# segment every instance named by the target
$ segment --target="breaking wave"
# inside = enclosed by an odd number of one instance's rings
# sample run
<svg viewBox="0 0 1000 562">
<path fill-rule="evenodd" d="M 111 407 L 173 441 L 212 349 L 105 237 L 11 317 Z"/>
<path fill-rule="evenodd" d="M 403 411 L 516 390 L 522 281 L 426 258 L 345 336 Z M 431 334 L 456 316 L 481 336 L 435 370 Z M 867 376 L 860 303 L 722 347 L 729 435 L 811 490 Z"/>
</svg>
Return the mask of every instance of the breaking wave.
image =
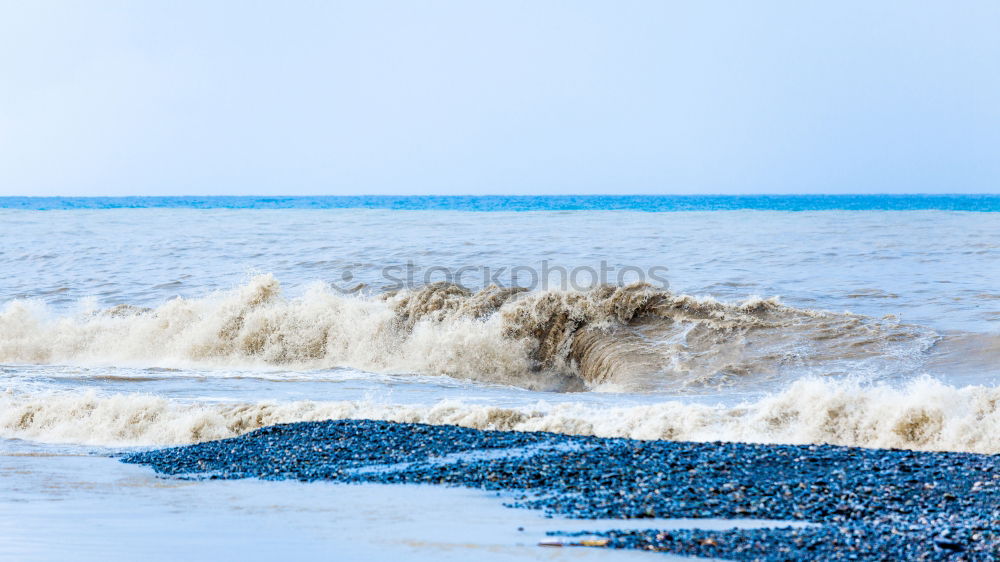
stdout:
<svg viewBox="0 0 1000 562">
<path fill-rule="evenodd" d="M 3 437 L 112 446 L 181 444 L 230 437 L 275 423 L 336 419 L 368 419 L 457 425 L 481 429 L 547 431 L 570 434 L 651 439 L 777 443 L 824 443 L 870 447 L 1000 453 L 1000 388 L 975 386 L 957 388 L 925 377 L 900 387 L 811 379 L 797 381 L 783 391 L 733 408 L 672 401 L 640 406 L 610 407 L 579 403 L 550 404 L 542 402 L 524 408 L 507 408 L 445 400 L 432 405 L 405 405 L 360 401 L 322 402 L 313 401 L 224 404 L 177 402 L 146 394 L 99 395 L 93 392 L 20 394 L 12 392 L 0 395 L 0 433 Z"/>
<path fill-rule="evenodd" d="M 188 367 L 278 366 L 291 369 L 321 369 L 342 366 L 372 371 L 438 374 L 540 390 L 570 391 L 592 389 L 642 391 L 728 386 L 747 381 L 780 380 L 786 373 L 826 375 L 903 371 L 909 359 L 932 343 L 927 331 L 888 320 L 878 321 L 858 315 L 786 307 L 776 299 L 750 299 L 736 304 L 672 293 L 643 285 L 597 288 L 590 290 L 533 292 L 493 287 L 474 293 L 455 285 L 433 284 L 415 290 L 349 298 L 317 284 L 295 299 L 283 297 L 279 283 L 272 275 L 260 275 L 237 289 L 194 299 L 175 298 L 154 309 L 126 305 L 57 317 L 37 301 L 11 301 L 0 313 L 0 363 L 101 364 Z"/>
</svg>

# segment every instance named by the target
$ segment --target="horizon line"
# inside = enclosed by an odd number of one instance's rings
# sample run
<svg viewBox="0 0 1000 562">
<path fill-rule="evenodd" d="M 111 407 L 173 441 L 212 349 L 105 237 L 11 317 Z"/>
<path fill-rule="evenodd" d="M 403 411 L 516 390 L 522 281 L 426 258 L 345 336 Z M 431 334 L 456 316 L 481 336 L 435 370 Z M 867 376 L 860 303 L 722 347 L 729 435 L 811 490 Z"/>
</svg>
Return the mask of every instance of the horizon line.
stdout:
<svg viewBox="0 0 1000 562">
<path fill-rule="evenodd" d="M 183 198 L 187 197 L 218 198 L 250 197 L 285 198 L 289 199 L 300 198 L 402 197 L 468 198 L 475 197 L 526 197 L 530 198 L 547 197 L 569 198 L 574 197 L 856 197 L 860 196 L 901 197 L 925 196 L 974 197 L 1000 197 L 1000 192 L 990 193 L 948 192 L 917 192 L 895 193 L 878 192 L 870 193 L 813 193 L 789 192 L 785 193 L 630 193 L 621 194 L 599 193 L 543 194 L 510 194 L 500 193 L 478 194 L 396 194 L 374 193 L 344 194 L 300 194 L 290 195 L 268 194 L 167 194 L 145 195 L 0 195 L 0 199 L 54 199 L 65 198 L 88 199 L 159 198 Z"/>
</svg>

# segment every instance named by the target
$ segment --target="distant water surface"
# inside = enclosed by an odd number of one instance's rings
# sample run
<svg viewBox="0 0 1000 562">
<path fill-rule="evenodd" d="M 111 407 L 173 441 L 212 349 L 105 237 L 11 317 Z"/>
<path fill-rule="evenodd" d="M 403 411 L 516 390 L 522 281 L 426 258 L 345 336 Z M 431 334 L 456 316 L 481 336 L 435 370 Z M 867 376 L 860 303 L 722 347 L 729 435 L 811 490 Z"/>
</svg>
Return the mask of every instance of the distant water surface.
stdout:
<svg viewBox="0 0 1000 562">
<path fill-rule="evenodd" d="M 955 194 L 933 195 L 877 195 L 655 195 L 475 196 L 170 196 L 148 197 L 0 197 L 0 208 L 39 210 L 134 208 L 330 209 L 343 208 L 362 208 L 408 210 L 522 211 L 589 210 L 626 210 L 656 212 L 680 211 L 757 210 L 792 211 L 848 210 L 938 210 L 995 212 L 1000 211 L 1000 195 L 969 195 Z"/>
</svg>

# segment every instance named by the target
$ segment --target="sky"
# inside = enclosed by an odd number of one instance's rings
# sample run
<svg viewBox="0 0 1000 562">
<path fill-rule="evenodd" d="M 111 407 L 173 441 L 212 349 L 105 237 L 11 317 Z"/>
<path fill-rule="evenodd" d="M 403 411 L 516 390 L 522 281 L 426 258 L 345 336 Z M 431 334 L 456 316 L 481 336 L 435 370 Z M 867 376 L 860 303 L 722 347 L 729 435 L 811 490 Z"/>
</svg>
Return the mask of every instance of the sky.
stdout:
<svg viewBox="0 0 1000 562">
<path fill-rule="evenodd" d="M 0 0 L 0 195 L 369 194 L 906 193 L 999 193 L 1000 177 L 1000 2 L 994 1 L 637 1 L 291 1 L 287 2 L 215 1 Z"/>
</svg>

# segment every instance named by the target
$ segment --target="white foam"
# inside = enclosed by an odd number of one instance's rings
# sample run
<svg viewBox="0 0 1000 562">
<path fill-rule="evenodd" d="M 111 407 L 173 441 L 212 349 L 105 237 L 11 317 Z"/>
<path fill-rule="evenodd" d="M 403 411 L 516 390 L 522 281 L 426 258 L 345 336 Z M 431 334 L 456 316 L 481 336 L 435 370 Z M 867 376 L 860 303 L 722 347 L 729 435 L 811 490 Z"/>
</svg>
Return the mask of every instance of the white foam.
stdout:
<svg viewBox="0 0 1000 562">
<path fill-rule="evenodd" d="M 11 301 L 0 312 L 0 363 L 17 363 L 231 369 L 280 366 L 294 371 L 347 366 L 367 371 L 422 373 L 514 385 L 535 390 L 617 389 L 639 391 L 689 385 L 724 386 L 752 377 L 783 378 L 786 371 L 858 371 L 890 372 L 907 366 L 906 356 L 927 346 L 926 334 L 908 327 L 878 324 L 864 317 L 785 307 L 773 299 L 730 304 L 655 290 L 647 286 L 603 287 L 581 292 L 553 291 L 526 294 L 494 287 L 474 294 L 452 285 L 432 285 L 408 292 L 362 297 L 343 296 L 318 283 L 298 298 L 283 298 L 279 282 L 271 275 L 258 275 L 240 288 L 193 299 L 173 299 L 152 310 L 121 306 L 105 311 L 83 310 L 59 317 L 36 301 Z"/>
<path fill-rule="evenodd" d="M 540 402 L 530 407 L 506 408 L 450 400 L 424 405 L 382 403 L 374 401 L 330 401 L 264 402 L 236 404 L 187 403 L 144 394 L 100 395 L 94 392 L 7 393 L 0 397 L 0 436 L 51 442 L 109 445 L 162 445 L 188 443 L 234 436 L 263 426 L 286 422 L 354 418 L 455 425 L 483 429 L 541 431 L 610 437 L 706 441 L 718 440 L 767 443 L 824 443 L 871 447 L 1000 453 L 1000 388 L 976 386 L 955 387 L 924 377 L 901 388 L 814 379 L 797 381 L 785 390 L 759 400 L 734 407 L 718 407 L 673 401 L 641 406 L 605 407 L 576 402 L 553 404 Z"/>
<path fill-rule="evenodd" d="M 81 364 L 90 365 L 251 368 L 279 364 L 296 370 L 344 366 L 374 371 L 402 371 L 462 376 L 484 380 L 501 380 L 531 387 L 533 380 L 511 381 L 529 372 L 524 342 L 503 337 L 499 319 L 478 320 L 458 318 L 450 322 L 427 322 L 402 328 L 392 302 L 384 299 L 345 297 L 316 284 L 298 299 L 281 299 L 279 283 L 270 275 L 260 275 L 242 287 L 196 299 L 174 299 L 149 312 L 122 306 L 103 313 L 84 312 L 68 316 L 57 316 L 35 301 L 10 301 L 0 314 L 0 362 Z"/>
</svg>

